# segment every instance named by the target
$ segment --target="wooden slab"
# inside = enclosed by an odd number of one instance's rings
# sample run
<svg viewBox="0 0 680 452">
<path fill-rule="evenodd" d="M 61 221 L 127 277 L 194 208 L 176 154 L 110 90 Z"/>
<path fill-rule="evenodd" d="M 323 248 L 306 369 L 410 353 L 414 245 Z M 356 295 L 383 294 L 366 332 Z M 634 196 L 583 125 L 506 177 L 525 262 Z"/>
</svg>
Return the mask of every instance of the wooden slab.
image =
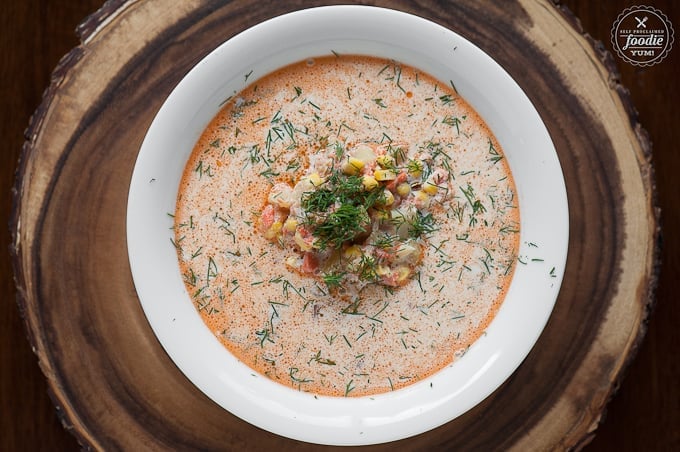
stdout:
<svg viewBox="0 0 680 452">
<path fill-rule="evenodd" d="M 165 354 L 144 317 L 132 281 L 126 251 L 125 221 L 127 192 L 134 163 L 144 134 L 165 97 L 195 62 L 232 35 L 263 20 L 292 10 L 331 2 L 272 1 L 252 2 L 184 1 L 169 7 L 163 0 L 111 1 L 78 28 L 82 44 L 61 60 L 42 104 L 32 119 L 20 163 L 12 222 L 14 265 L 21 307 L 33 345 L 64 423 L 86 448 L 112 450 L 250 449 L 319 450 L 317 446 L 285 439 L 253 427 L 221 409 L 193 386 Z M 658 228 L 649 140 L 637 121 L 625 89 L 620 86 L 608 55 L 586 37 L 568 13 L 543 0 L 455 3 L 401 0 L 368 2 L 420 15 L 452 29 L 477 44 L 505 67 L 534 102 L 556 145 L 566 178 L 569 201 L 571 238 L 564 283 L 553 316 L 534 350 L 506 384 L 470 412 L 436 430 L 398 442 L 399 451 L 430 448 L 490 450 L 564 449 L 580 447 L 590 439 L 605 406 L 642 337 L 656 282 Z M 394 450 L 395 443 L 370 447 L 376 450 Z"/>
</svg>

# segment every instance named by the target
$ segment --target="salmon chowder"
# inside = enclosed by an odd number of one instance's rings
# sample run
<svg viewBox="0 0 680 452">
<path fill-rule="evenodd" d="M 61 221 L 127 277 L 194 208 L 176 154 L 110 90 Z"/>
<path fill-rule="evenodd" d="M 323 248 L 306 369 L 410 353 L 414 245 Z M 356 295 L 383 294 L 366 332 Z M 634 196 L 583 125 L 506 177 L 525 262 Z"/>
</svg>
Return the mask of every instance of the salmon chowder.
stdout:
<svg viewBox="0 0 680 452">
<path fill-rule="evenodd" d="M 295 63 L 254 82 L 227 100 L 197 142 L 184 171 L 174 215 L 174 243 L 186 289 L 207 327 L 234 356 L 258 373 L 298 390 L 326 396 L 364 396 L 392 391 L 410 385 L 453 363 L 483 334 L 505 297 L 518 255 L 519 211 L 514 182 L 500 145 L 479 115 L 458 95 L 453 82 L 441 82 L 411 66 L 374 57 L 333 54 Z"/>
</svg>

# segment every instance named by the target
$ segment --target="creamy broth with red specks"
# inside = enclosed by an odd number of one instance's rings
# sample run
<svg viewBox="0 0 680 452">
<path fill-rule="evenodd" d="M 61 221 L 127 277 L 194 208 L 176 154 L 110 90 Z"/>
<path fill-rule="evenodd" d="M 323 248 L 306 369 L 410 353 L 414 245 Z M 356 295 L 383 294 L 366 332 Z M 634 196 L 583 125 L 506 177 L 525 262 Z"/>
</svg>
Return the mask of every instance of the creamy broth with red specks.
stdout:
<svg viewBox="0 0 680 452">
<path fill-rule="evenodd" d="M 453 363 L 483 334 L 504 299 L 518 255 L 519 213 L 514 183 L 499 143 L 475 111 L 457 93 L 452 83 L 443 83 L 408 65 L 371 57 L 333 55 L 296 63 L 256 81 L 228 100 L 199 139 L 186 166 L 178 195 L 174 229 L 180 267 L 190 299 L 216 338 L 243 363 L 275 381 L 298 390 L 329 396 L 361 396 L 393 391 L 419 381 Z M 344 212 L 340 189 L 353 183 L 361 200 L 359 231 L 341 240 L 321 234 L 321 225 Z M 323 198 L 326 204 L 312 208 L 310 199 Z M 379 189 L 379 196 L 365 195 Z M 333 231 L 346 229 L 345 222 Z"/>
</svg>

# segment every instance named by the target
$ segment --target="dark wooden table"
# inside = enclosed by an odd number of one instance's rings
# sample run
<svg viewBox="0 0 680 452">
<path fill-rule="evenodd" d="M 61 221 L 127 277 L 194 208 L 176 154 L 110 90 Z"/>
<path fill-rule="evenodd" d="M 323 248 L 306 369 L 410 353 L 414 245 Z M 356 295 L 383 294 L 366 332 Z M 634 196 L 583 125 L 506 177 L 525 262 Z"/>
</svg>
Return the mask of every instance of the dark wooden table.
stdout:
<svg viewBox="0 0 680 452">
<path fill-rule="evenodd" d="M 661 275 L 658 286 L 656 307 L 650 321 L 647 335 L 629 368 L 618 392 L 608 407 L 607 414 L 594 440 L 586 449 L 596 451 L 680 450 L 680 305 L 677 301 L 680 288 L 680 240 L 676 233 L 680 228 L 680 191 L 676 175 L 680 170 L 680 155 L 678 148 L 680 121 L 678 83 L 680 72 L 680 42 L 676 42 L 675 47 L 662 63 L 648 68 L 638 68 L 614 57 L 623 85 L 629 89 L 641 123 L 649 133 L 652 142 L 659 203 L 662 209 L 663 242 Z M 22 0 L 4 2 L 0 17 L 2 97 L 0 188 L 0 223 L 7 225 L 11 208 L 11 191 L 14 181 L 14 172 L 29 118 L 40 102 L 43 91 L 49 84 L 50 75 L 60 58 L 78 43 L 74 30 L 77 24 L 101 5 L 101 0 Z M 14 451 L 33 450 L 77 450 L 78 443 L 60 424 L 54 407 L 47 393 L 47 385 L 26 337 L 26 332 L 15 300 L 16 296 L 8 251 L 10 235 L 6 227 L 0 230 L 0 378 L 0 450 Z M 563 2 L 581 20 L 584 30 L 611 50 L 609 36 L 613 22 L 621 11 L 632 3 L 628 1 L 593 2 L 585 0 L 570 0 Z M 669 0 L 652 0 L 646 3 L 663 11 L 680 31 L 680 3 Z"/>
</svg>

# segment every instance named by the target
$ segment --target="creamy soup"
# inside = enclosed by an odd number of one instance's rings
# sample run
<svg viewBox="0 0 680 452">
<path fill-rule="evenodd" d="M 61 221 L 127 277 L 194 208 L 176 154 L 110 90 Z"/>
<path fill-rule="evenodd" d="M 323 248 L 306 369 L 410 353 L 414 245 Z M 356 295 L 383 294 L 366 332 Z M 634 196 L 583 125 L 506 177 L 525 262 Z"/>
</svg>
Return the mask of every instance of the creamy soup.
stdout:
<svg viewBox="0 0 680 452">
<path fill-rule="evenodd" d="M 256 372 L 298 390 L 329 396 L 361 396 L 387 392 L 410 385 L 453 363 L 482 335 L 502 303 L 513 273 L 519 241 L 519 212 L 513 181 L 499 143 L 477 113 L 458 95 L 452 82 L 441 82 L 413 67 L 373 57 L 332 55 L 295 63 L 256 81 L 229 99 L 198 140 L 188 162 L 181 183 L 174 220 L 175 244 L 186 289 L 208 328 L 227 349 Z"/>
</svg>

